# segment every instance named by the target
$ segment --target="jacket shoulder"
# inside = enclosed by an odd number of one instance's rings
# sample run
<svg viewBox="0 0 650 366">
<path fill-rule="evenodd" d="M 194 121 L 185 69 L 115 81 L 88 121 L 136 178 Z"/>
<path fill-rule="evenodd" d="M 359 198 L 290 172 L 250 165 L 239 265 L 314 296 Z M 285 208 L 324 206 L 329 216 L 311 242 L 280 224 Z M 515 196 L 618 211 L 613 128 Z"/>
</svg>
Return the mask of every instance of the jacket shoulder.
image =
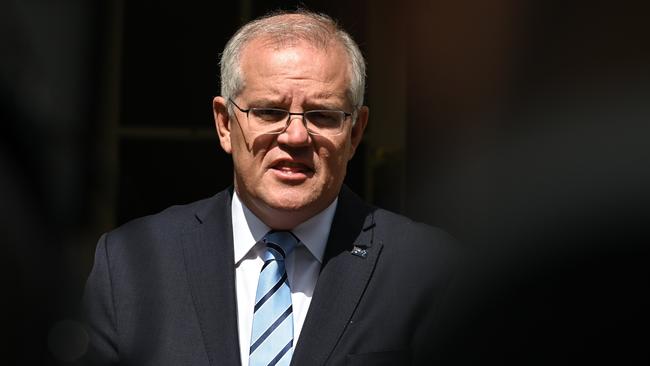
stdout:
<svg viewBox="0 0 650 366">
<path fill-rule="evenodd" d="M 451 235 L 441 228 L 433 226 L 413 220 L 405 216 L 380 208 L 373 210 L 374 221 L 378 232 L 381 236 L 416 239 L 420 239 L 424 241 L 431 241 L 443 243 L 450 245 L 457 245 L 456 241 Z"/>
<path fill-rule="evenodd" d="M 119 246 L 137 242 L 139 244 L 130 246 L 144 249 L 152 245 L 162 245 L 162 243 L 172 242 L 185 232 L 196 224 L 201 223 L 203 219 L 230 202 L 230 196 L 228 191 L 222 191 L 214 196 L 187 204 L 171 206 L 158 213 L 134 219 L 104 234 L 107 245 L 114 246 Z"/>
<path fill-rule="evenodd" d="M 170 228 L 176 228 L 181 225 L 192 223 L 196 220 L 202 221 L 202 217 L 218 207 L 219 203 L 229 202 L 229 196 L 227 191 L 223 191 L 213 196 L 197 201 L 181 205 L 173 205 L 157 213 L 137 218 L 127 222 L 116 228 L 110 233 L 115 233 L 137 229 L 144 227 L 158 226 Z"/>
</svg>

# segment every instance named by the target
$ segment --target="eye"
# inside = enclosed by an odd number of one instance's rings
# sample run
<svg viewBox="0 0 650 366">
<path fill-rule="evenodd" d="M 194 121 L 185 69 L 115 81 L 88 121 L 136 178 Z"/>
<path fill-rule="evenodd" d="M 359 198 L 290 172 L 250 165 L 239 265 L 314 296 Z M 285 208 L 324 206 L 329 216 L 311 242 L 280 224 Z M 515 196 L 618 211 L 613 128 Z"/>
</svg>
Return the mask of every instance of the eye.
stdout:
<svg viewBox="0 0 650 366">
<path fill-rule="evenodd" d="M 326 110 L 315 110 L 311 111 L 308 111 L 305 115 L 309 122 L 316 126 L 321 127 L 335 127 L 339 125 L 341 121 L 342 112 L 338 111 Z"/>
<path fill-rule="evenodd" d="M 251 116 L 262 121 L 267 122 L 278 122 L 284 120 L 287 116 L 288 112 L 285 110 L 270 108 L 252 108 L 250 112 Z"/>
</svg>

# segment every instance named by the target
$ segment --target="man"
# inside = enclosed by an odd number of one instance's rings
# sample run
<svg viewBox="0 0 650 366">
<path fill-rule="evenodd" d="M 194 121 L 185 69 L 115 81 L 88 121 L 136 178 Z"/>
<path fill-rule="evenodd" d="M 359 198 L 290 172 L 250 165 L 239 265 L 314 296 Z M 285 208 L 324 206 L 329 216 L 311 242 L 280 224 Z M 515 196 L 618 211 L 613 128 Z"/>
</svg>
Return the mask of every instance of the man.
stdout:
<svg viewBox="0 0 650 366">
<path fill-rule="evenodd" d="M 365 63 L 356 43 L 327 16 L 302 11 L 270 15 L 247 24 L 227 43 L 221 59 L 222 95 L 212 101 L 220 146 L 234 158 L 234 186 L 206 200 L 168 209 L 156 215 L 138 219 L 102 236 L 97 247 L 95 263 L 87 285 L 85 301 L 91 345 L 90 356 L 96 363 L 121 363 L 139 365 L 280 365 L 407 364 L 428 356 L 428 326 L 435 318 L 435 307 L 449 281 L 455 250 L 447 234 L 386 211 L 368 206 L 343 185 L 347 163 L 353 157 L 368 121 L 369 109 L 363 105 Z"/>
</svg>

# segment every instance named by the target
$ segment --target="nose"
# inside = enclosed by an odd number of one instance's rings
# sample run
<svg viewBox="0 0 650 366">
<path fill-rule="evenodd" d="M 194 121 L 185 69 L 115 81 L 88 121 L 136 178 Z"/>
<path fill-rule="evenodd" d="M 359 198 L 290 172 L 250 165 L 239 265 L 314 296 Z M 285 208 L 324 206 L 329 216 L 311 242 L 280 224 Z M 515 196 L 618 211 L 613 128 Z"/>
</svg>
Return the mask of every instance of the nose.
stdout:
<svg viewBox="0 0 650 366">
<path fill-rule="evenodd" d="M 278 142 L 282 144 L 293 146 L 303 146 L 309 144 L 310 135 L 305 125 L 305 121 L 303 116 L 297 115 L 291 115 L 288 122 L 286 128 L 278 137 Z"/>
</svg>

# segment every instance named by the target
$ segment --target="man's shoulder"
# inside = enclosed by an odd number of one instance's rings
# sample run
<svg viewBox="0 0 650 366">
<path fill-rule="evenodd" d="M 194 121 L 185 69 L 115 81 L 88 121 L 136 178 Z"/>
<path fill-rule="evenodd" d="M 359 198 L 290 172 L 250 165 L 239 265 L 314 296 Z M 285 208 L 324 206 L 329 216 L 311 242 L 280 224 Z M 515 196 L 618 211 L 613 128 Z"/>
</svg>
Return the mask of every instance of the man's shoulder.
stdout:
<svg viewBox="0 0 650 366">
<path fill-rule="evenodd" d="M 395 239 L 395 241 L 400 241 L 401 245 L 428 243 L 435 243 L 439 245 L 450 245 L 454 246 L 459 245 L 453 237 L 447 232 L 444 229 L 414 220 L 406 216 L 381 208 L 375 208 L 373 211 L 373 217 L 376 228 L 376 232 L 379 237 Z"/>
<path fill-rule="evenodd" d="M 340 209 L 347 212 L 342 212 L 341 215 L 345 220 L 338 220 L 338 224 L 347 225 L 361 216 L 365 216 L 364 223 L 362 226 L 364 231 L 373 227 L 373 232 L 376 237 L 389 245 L 393 243 L 398 243 L 403 247 L 413 245 L 432 244 L 442 246 L 458 246 L 454 238 L 443 229 L 421 222 L 412 219 L 404 215 L 371 205 L 367 203 L 346 186 L 344 186 L 340 196 L 341 202 Z"/>
<path fill-rule="evenodd" d="M 188 230 L 194 225 L 201 222 L 215 211 L 227 205 L 230 200 L 230 195 L 228 190 L 224 190 L 211 197 L 185 204 L 171 206 L 157 213 L 133 219 L 108 232 L 106 235 L 114 239 L 128 239 L 132 240 L 136 238 L 168 237 L 180 234 Z"/>
</svg>

